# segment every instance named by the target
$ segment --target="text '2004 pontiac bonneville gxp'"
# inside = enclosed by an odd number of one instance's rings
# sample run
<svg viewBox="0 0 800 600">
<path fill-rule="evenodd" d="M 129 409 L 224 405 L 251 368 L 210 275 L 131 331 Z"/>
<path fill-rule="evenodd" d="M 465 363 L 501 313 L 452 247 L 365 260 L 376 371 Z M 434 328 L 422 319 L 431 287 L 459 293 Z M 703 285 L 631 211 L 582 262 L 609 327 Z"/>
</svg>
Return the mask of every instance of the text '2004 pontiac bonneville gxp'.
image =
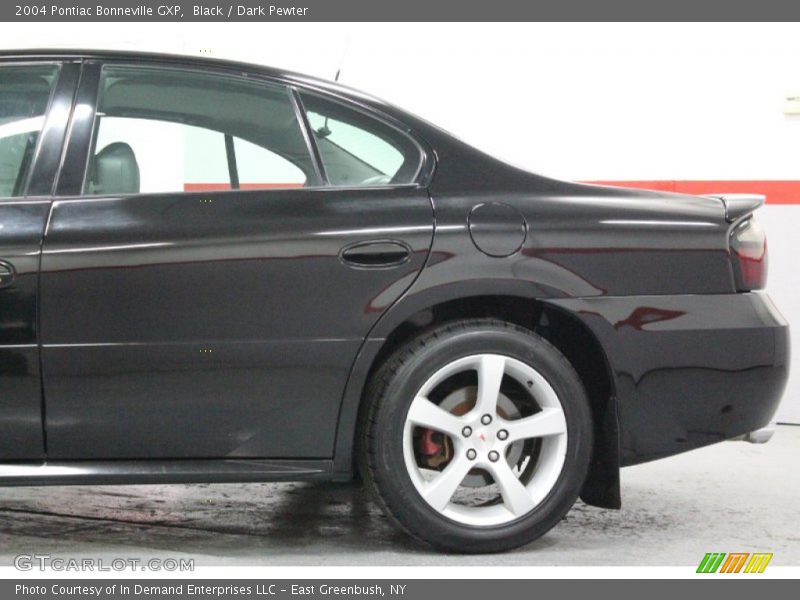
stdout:
<svg viewBox="0 0 800 600">
<path fill-rule="evenodd" d="M 0 485 L 348 480 L 359 473 L 387 513 L 410 534 L 446 551 L 495 552 L 528 543 L 556 525 L 577 499 L 610 509 L 620 507 L 619 468 L 734 438 L 766 439 L 788 375 L 788 326 L 765 293 L 767 241 L 754 215 L 764 198 L 753 196 L 687 196 L 557 181 L 508 166 L 406 112 L 338 84 L 253 65 L 159 55 L 46 51 L 0 55 Z"/>
</svg>

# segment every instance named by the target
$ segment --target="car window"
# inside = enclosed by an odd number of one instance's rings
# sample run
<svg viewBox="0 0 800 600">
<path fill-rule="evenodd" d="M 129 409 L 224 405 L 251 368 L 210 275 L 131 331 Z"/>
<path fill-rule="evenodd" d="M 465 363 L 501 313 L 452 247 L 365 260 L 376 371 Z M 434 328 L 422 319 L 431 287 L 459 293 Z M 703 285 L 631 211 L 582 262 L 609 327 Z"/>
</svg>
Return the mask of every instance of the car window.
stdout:
<svg viewBox="0 0 800 600">
<path fill-rule="evenodd" d="M 58 68 L 54 65 L 40 66 L 0 66 L 0 198 L 22 196 L 40 133 L 43 127 L 47 108 Z"/>
<path fill-rule="evenodd" d="M 363 186 L 410 183 L 415 181 L 421 162 L 421 153 L 416 144 L 403 133 L 380 121 L 369 117 L 360 112 L 309 94 L 302 94 L 306 113 L 329 183 L 338 186 Z"/>
<path fill-rule="evenodd" d="M 314 168 L 288 90 L 280 86 L 239 78 L 172 69 L 106 67 L 103 71 L 92 152 L 83 191 L 88 195 L 208 191 L 212 190 L 293 188 L 314 184 Z"/>
</svg>

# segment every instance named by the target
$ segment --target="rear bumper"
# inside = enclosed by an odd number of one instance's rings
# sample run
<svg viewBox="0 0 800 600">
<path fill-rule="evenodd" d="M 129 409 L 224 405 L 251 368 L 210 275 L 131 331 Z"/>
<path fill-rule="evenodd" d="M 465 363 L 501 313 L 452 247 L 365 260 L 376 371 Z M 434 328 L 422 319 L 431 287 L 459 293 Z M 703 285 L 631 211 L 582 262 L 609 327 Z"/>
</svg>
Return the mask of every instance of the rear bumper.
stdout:
<svg viewBox="0 0 800 600">
<path fill-rule="evenodd" d="M 622 465 L 630 465 L 671 455 L 728 439 L 749 435 L 764 439 L 768 432 L 752 433 L 768 427 L 779 405 L 788 376 L 789 360 L 788 324 L 765 293 L 742 294 L 603 297 L 552 301 L 551 305 L 569 312 L 592 330 L 605 352 L 617 399 Z"/>
</svg>

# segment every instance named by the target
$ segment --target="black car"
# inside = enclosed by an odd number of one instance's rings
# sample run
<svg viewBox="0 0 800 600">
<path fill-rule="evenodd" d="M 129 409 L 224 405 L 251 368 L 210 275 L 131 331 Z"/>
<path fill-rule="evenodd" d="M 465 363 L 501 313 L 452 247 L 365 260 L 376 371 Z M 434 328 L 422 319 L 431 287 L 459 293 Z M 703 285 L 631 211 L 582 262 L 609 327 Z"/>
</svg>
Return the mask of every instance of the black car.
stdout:
<svg viewBox="0 0 800 600">
<path fill-rule="evenodd" d="M 756 196 L 697 197 L 563 182 L 526 172 L 485 155 L 423 120 L 343 86 L 287 72 L 231 62 L 131 53 L 27 51 L 0 57 L 0 485 L 348 480 L 360 473 L 390 516 L 411 534 L 444 550 L 468 552 L 497 551 L 524 544 L 554 527 L 577 499 L 610 509 L 620 507 L 619 468 L 737 437 L 765 438 L 788 374 L 788 326 L 765 293 L 767 242 L 753 215 L 764 199 Z"/>
</svg>

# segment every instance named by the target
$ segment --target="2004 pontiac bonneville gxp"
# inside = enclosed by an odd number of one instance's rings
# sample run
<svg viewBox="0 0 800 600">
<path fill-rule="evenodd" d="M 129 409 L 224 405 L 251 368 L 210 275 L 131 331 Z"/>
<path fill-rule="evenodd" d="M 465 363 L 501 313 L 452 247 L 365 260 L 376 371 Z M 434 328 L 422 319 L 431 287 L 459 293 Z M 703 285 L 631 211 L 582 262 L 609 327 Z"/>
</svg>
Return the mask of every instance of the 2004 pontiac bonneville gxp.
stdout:
<svg viewBox="0 0 800 600">
<path fill-rule="evenodd" d="M 788 372 L 788 326 L 764 292 L 768 247 L 754 214 L 764 199 L 757 196 L 688 196 L 563 182 L 519 170 L 477 151 L 422 120 L 341 85 L 263 67 L 182 57 L 120 53 L 28 51 L 0 57 L 0 485 L 348 480 L 359 472 L 389 515 L 409 533 L 445 551 L 496 552 L 527 543 L 553 528 L 577 499 L 610 509 L 620 507 L 619 469 L 735 437 L 767 440 Z"/>
</svg>

